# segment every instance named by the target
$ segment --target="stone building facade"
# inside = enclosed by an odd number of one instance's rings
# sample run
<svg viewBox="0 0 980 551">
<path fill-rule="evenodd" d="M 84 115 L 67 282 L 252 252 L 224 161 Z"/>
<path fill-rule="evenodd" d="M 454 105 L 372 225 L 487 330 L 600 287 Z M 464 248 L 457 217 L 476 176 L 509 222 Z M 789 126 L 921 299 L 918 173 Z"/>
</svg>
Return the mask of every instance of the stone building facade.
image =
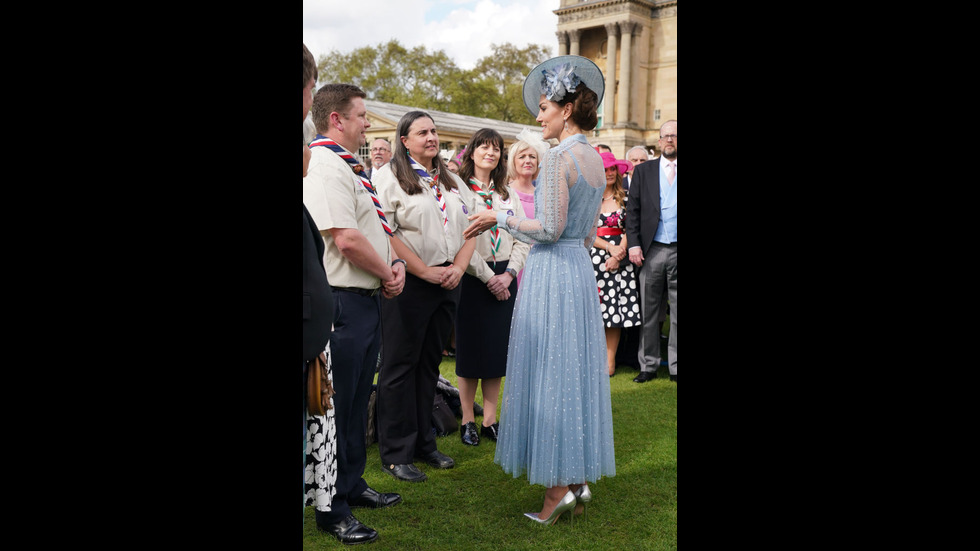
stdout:
<svg viewBox="0 0 980 551">
<path fill-rule="evenodd" d="M 648 0 L 560 0 L 557 29 L 558 55 L 579 55 L 593 60 L 603 72 L 606 79 L 605 94 L 600 110 L 600 126 L 589 136 L 591 144 L 608 144 L 617 158 L 624 158 L 627 151 L 635 145 L 645 145 L 654 156 L 659 155 L 658 142 L 660 124 L 677 117 L 677 0 L 658 1 Z"/>
<path fill-rule="evenodd" d="M 644 145 L 654 158 L 659 155 L 658 140 L 661 123 L 677 118 L 677 0 L 558 0 L 561 6 L 553 12 L 558 15 L 557 33 L 558 55 L 579 55 L 593 60 L 603 72 L 606 80 L 605 93 L 599 112 L 600 124 L 594 131 L 587 133 L 590 144 L 608 144 L 617 158 L 625 159 L 627 150 L 637 145 Z M 440 136 L 443 158 L 455 156 L 476 130 L 487 126 L 500 132 L 508 147 L 525 125 L 423 109 L 433 117 Z M 365 100 L 371 126 L 367 131 L 367 144 L 358 152 L 362 159 L 369 159 L 369 145 L 376 138 L 394 139 L 397 122 L 404 113 L 416 108 L 369 100 Z M 306 142 L 312 139 L 312 123 L 308 116 L 305 126 Z M 527 127 L 540 132 L 539 125 Z"/>
</svg>

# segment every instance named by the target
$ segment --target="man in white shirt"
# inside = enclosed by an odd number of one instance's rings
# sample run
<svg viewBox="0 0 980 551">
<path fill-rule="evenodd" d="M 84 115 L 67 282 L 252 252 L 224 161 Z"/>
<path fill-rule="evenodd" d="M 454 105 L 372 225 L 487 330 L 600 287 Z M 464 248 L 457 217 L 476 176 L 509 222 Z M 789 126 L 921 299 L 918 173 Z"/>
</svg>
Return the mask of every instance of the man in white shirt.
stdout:
<svg viewBox="0 0 980 551">
<path fill-rule="evenodd" d="M 381 168 L 390 161 L 392 154 L 391 145 L 385 138 L 377 138 L 372 143 L 370 152 L 372 165 L 368 172 L 369 178 L 373 179 L 377 170 Z"/>
<path fill-rule="evenodd" d="M 642 383 L 656 377 L 662 356 L 660 342 L 662 310 L 668 306 L 662 302 L 665 290 L 669 301 L 670 325 L 668 345 L 668 366 L 670 379 L 676 382 L 677 368 L 677 204 L 676 200 L 677 182 L 677 120 L 669 120 L 661 126 L 659 144 L 662 152 L 659 163 L 644 163 L 634 168 L 634 181 L 631 187 L 627 204 L 626 229 L 630 261 L 640 268 L 641 309 L 643 320 L 638 358 L 641 370 L 633 382 Z"/>
</svg>

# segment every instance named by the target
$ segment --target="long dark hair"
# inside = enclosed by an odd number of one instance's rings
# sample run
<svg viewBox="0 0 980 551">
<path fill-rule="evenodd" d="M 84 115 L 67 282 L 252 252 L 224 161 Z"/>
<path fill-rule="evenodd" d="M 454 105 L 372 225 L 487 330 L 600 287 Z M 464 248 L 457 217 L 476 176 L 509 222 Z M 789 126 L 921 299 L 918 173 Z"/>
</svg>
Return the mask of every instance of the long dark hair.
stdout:
<svg viewBox="0 0 980 551">
<path fill-rule="evenodd" d="M 623 184 L 623 176 L 617 168 L 616 171 L 616 181 L 613 187 L 613 197 L 616 201 L 619 207 L 622 208 L 625 206 L 625 200 L 627 193 Z"/>
<path fill-rule="evenodd" d="M 494 184 L 496 193 L 505 201 L 509 198 L 509 187 L 507 183 L 507 169 L 505 158 L 504 142 L 502 136 L 495 130 L 488 128 L 484 128 L 477 131 L 466 145 L 464 157 L 458 174 L 463 181 L 468 184 L 469 180 L 475 174 L 475 167 L 472 157 L 473 152 L 480 146 L 485 144 L 497 146 L 500 151 L 498 162 L 490 174 L 490 179 Z M 490 182 L 483 182 L 489 185 Z"/>
<path fill-rule="evenodd" d="M 395 176 L 400 186 L 407 194 L 412 195 L 426 191 L 420 182 L 419 177 L 412 167 L 409 161 L 409 153 L 401 138 L 406 137 L 412 124 L 421 117 L 427 117 L 434 122 L 431 116 L 422 111 L 409 111 L 399 120 L 396 129 L 398 139 L 395 140 L 392 157 L 390 163 Z M 437 181 L 447 190 L 456 190 L 457 186 L 445 162 L 440 155 L 436 155 L 434 162 L 437 166 L 440 176 Z"/>
</svg>

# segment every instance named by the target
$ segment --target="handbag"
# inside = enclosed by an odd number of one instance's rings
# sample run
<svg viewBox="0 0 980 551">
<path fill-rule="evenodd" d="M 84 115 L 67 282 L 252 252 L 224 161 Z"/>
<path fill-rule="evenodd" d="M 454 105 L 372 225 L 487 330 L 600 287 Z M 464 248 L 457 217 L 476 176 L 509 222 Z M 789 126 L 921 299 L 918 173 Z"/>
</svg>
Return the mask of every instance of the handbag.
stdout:
<svg viewBox="0 0 980 551">
<path fill-rule="evenodd" d="M 458 426 L 457 419 L 443 396 L 438 392 L 434 395 L 432 418 L 432 429 L 437 436 L 445 436 L 457 430 Z"/>
<path fill-rule="evenodd" d="M 327 369 L 327 361 L 325 352 L 321 352 L 320 354 L 308 363 L 307 400 L 308 410 L 311 415 L 317 415 L 321 416 L 325 415 L 327 410 L 332 409 L 332 405 L 330 399 L 334 393 Z"/>
</svg>

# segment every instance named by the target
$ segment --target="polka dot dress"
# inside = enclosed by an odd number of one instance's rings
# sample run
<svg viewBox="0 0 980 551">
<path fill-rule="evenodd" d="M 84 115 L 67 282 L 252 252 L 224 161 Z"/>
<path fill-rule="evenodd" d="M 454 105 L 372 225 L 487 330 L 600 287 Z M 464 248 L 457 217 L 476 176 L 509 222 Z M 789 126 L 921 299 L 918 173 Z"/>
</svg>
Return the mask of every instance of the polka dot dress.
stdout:
<svg viewBox="0 0 980 551">
<path fill-rule="evenodd" d="M 622 260 L 617 270 L 607 270 L 605 265 L 610 256 L 609 252 L 592 247 L 591 254 L 600 300 L 600 309 L 604 327 L 631 327 L 640 325 L 641 321 L 637 273 L 634 266 L 627 257 Z M 617 228 L 624 231 L 621 235 L 598 236 L 607 241 L 619 245 L 625 236 L 625 208 L 617 211 L 606 213 L 600 213 L 598 228 Z"/>
</svg>

